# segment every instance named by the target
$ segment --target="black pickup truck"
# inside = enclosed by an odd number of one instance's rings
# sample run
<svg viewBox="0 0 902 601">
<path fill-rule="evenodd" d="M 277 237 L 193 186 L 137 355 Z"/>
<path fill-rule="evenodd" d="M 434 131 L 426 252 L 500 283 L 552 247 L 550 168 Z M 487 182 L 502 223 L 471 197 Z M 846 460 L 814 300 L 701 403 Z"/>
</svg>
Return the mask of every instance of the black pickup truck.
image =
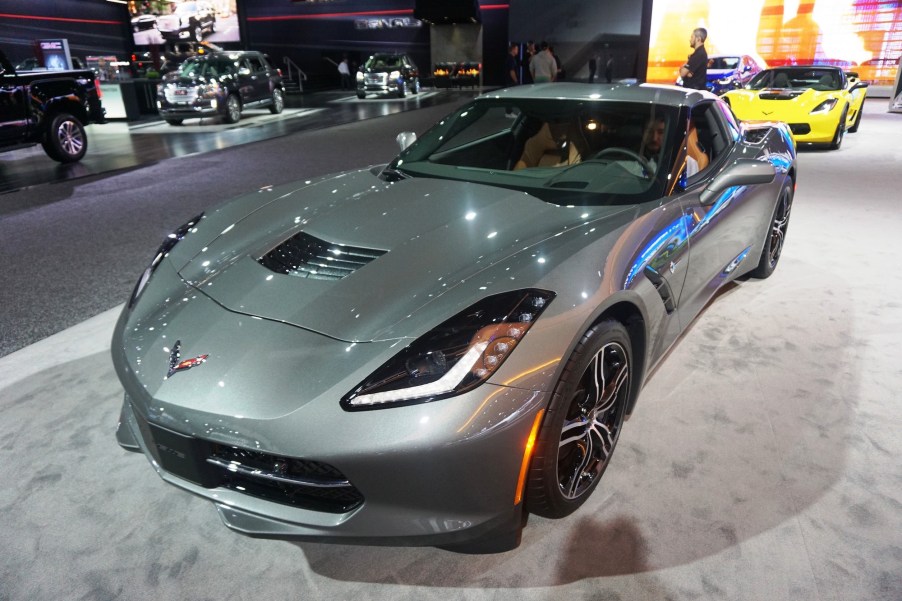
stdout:
<svg viewBox="0 0 902 601">
<path fill-rule="evenodd" d="M 103 123 L 105 119 L 100 97 L 99 83 L 92 70 L 49 71 L 51 70 L 17 72 L 0 49 L 0 151 L 41 144 L 48 156 L 62 163 L 70 163 L 80 160 L 86 152 L 88 140 L 84 126 L 89 123 Z"/>
</svg>

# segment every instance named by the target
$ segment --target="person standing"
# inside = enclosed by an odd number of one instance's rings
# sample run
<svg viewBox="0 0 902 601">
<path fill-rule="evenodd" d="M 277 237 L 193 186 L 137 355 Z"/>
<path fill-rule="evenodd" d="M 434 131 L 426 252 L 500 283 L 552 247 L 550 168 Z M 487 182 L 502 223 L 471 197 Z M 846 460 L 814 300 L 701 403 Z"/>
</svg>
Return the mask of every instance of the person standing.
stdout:
<svg viewBox="0 0 902 601">
<path fill-rule="evenodd" d="M 339 64 L 338 67 L 338 71 L 340 75 L 341 83 L 341 89 L 346 90 L 351 89 L 351 85 L 350 70 L 347 57 L 345 56 Z"/>
<path fill-rule="evenodd" d="M 554 81 L 557 71 L 557 64 L 549 49 L 547 42 L 543 41 L 539 45 L 539 50 L 531 60 L 529 65 L 529 69 L 534 83 L 545 83 Z"/>
<path fill-rule="evenodd" d="M 519 45 L 516 43 L 511 43 L 505 63 L 505 87 L 515 86 L 519 84 Z"/>
<path fill-rule="evenodd" d="M 690 46 L 694 49 L 693 53 L 689 55 L 687 63 L 682 66 L 679 71 L 683 87 L 694 89 L 702 90 L 706 89 L 708 56 L 704 46 L 707 36 L 707 30 L 704 28 L 695 28 L 690 37 Z"/>
<path fill-rule="evenodd" d="M 533 82 L 530 70 L 530 64 L 532 59 L 536 53 L 536 48 L 533 41 L 529 40 L 526 45 L 524 52 L 524 56 L 521 64 L 523 68 L 522 83 L 527 84 L 532 84 Z"/>
</svg>

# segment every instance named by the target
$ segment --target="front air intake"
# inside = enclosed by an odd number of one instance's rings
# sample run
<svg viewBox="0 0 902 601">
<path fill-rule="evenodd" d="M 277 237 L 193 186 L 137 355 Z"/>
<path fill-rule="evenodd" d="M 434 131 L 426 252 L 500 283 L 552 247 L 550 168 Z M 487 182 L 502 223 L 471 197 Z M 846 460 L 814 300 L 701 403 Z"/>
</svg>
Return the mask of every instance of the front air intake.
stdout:
<svg viewBox="0 0 902 601">
<path fill-rule="evenodd" d="M 260 264 L 274 272 L 304 278 L 330 280 L 341 280 L 388 252 L 383 250 L 361 248 L 326 242 L 306 233 L 301 232 L 285 241 L 258 260 Z"/>
</svg>

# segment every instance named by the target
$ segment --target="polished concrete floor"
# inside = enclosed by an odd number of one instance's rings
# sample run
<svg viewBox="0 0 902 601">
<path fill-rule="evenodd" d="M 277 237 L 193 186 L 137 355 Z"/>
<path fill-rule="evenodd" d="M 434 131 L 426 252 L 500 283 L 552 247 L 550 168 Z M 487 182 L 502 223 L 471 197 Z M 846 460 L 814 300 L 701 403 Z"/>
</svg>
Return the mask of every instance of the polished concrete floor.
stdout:
<svg viewBox="0 0 902 601">
<path fill-rule="evenodd" d="M 112 438 L 122 396 L 109 359 L 109 336 L 119 309 L 156 242 L 168 230 L 224 196 L 279 182 L 387 160 L 393 152 L 393 134 L 405 128 L 420 131 L 451 106 L 426 108 L 153 163 L 126 171 L 70 180 L 0 196 L 12 208 L 0 217 L 2 336 L 33 330 L 0 364 L 0 600 L 67 599 L 174 599 L 583 600 L 899 601 L 902 597 L 902 349 L 902 284 L 892 262 L 902 222 L 898 206 L 902 177 L 902 115 L 887 114 L 884 102 L 868 103 L 860 132 L 848 136 L 841 150 L 801 152 L 799 181 L 786 247 L 778 270 L 769 280 L 739 282 L 711 303 L 648 382 L 600 488 L 580 511 L 559 522 L 531 517 L 518 550 L 491 556 L 465 556 L 431 548 L 362 547 L 250 539 L 225 529 L 211 505 L 163 483 L 142 457 L 121 451 Z M 41 322 L 57 322 L 60 314 L 71 321 L 46 334 Z"/>
<path fill-rule="evenodd" d="M 348 123 L 452 102 L 459 95 L 455 92 L 425 89 L 420 93 L 402 98 L 369 96 L 361 101 L 350 91 L 328 91 L 311 94 L 286 96 L 286 108 L 281 115 L 271 115 L 267 108 L 246 110 L 237 124 L 224 124 L 220 118 L 186 119 L 184 126 L 174 127 L 152 116 L 138 122 L 111 120 L 104 124 L 92 124 L 87 127 L 89 151 L 82 161 L 66 166 L 48 160 L 40 146 L 0 154 L 0 194 L 32 186 L 137 167 L 162 160 L 211 151 L 308 130 Z"/>
</svg>

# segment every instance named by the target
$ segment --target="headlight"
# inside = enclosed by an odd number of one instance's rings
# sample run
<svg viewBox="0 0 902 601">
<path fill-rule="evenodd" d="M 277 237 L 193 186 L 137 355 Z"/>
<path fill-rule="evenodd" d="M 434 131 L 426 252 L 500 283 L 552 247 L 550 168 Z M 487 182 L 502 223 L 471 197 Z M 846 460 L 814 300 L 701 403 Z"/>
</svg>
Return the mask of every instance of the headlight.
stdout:
<svg viewBox="0 0 902 601">
<path fill-rule="evenodd" d="M 809 113 L 812 114 L 826 113 L 833 109 L 837 103 L 837 99 L 831 98 L 826 100 L 821 103 Z"/>
<path fill-rule="evenodd" d="M 133 307 L 155 270 L 161 262 L 178 242 L 184 238 L 189 232 L 196 231 L 195 227 L 199 221 L 204 217 L 202 213 L 187 222 L 170 234 L 167 237 L 160 246 L 150 264 L 144 271 L 138 281 L 131 295 L 128 305 L 129 310 Z"/>
<path fill-rule="evenodd" d="M 401 74 L 400 71 L 392 71 L 389 76 L 389 79 L 396 80 L 401 78 Z"/>
<path fill-rule="evenodd" d="M 359 81 L 363 81 L 364 79 L 364 73 L 359 71 L 356 74 L 356 80 Z"/>
<path fill-rule="evenodd" d="M 552 292 L 528 289 L 504 293 L 486 298 L 444 322 L 412 343 L 379 368 L 341 400 L 341 406 L 346 410 L 370 409 L 427 402 L 457 395 L 470 390 L 486 381 L 501 365 L 523 338 L 528 330 L 554 297 Z"/>
</svg>

